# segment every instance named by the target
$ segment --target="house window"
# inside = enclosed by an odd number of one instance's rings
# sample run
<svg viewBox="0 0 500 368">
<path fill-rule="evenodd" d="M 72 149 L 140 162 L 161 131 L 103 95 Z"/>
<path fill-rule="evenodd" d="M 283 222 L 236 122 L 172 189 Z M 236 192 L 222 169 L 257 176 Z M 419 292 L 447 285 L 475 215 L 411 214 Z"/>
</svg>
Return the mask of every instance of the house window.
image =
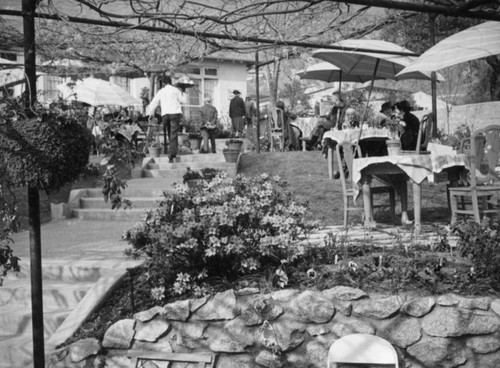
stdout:
<svg viewBox="0 0 500 368">
<path fill-rule="evenodd" d="M 63 83 L 64 83 L 64 79 L 61 77 L 56 76 L 52 75 L 46 75 L 45 78 L 44 99 L 47 101 L 56 101 L 60 98 L 59 97 L 61 94 L 57 87 Z"/>
<path fill-rule="evenodd" d="M 6 52 L 0 52 L 0 58 L 6 59 L 7 60 L 16 62 L 17 61 L 17 57 L 16 53 Z"/>
<path fill-rule="evenodd" d="M 194 83 L 193 87 L 187 89 L 188 99 L 184 110 L 184 114 L 187 119 L 194 119 L 198 116 L 199 108 L 204 104 L 204 99 L 208 97 L 213 100 L 216 94 L 216 90 L 218 83 L 218 68 L 206 68 L 188 67 L 183 69 Z"/>
<path fill-rule="evenodd" d="M 217 69 L 215 68 L 206 68 L 204 69 L 205 73 L 205 76 L 217 76 Z"/>
<path fill-rule="evenodd" d="M 128 92 L 130 90 L 129 86 L 130 82 L 129 78 L 125 77 L 119 77 L 115 76 L 114 79 L 114 84 L 118 85 L 119 86 L 123 89 Z"/>
</svg>

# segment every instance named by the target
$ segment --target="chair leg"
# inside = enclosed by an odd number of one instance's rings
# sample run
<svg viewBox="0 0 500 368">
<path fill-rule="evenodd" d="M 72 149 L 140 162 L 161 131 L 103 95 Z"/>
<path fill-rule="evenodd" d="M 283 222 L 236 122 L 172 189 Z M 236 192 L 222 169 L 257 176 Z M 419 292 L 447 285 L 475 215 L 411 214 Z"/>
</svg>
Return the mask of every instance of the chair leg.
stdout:
<svg viewBox="0 0 500 368">
<path fill-rule="evenodd" d="M 451 217 L 450 224 L 452 225 L 456 223 L 457 219 L 457 215 L 456 211 L 458 210 L 458 198 L 450 192 L 449 198 L 450 198 Z M 463 199 L 463 195 L 461 198 Z"/>
<path fill-rule="evenodd" d="M 472 207 L 474 215 L 474 220 L 478 223 L 480 223 L 481 219 L 480 221 L 479 206 L 478 199 L 477 195 L 472 195 Z"/>
</svg>

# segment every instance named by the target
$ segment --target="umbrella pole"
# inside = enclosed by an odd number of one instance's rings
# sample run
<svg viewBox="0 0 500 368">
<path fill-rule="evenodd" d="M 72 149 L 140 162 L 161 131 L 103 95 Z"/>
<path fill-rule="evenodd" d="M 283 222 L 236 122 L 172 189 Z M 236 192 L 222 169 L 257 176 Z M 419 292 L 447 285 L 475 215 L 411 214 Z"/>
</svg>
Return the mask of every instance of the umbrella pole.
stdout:
<svg viewBox="0 0 500 368">
<path fill-rule="evenodd" d="M 358 138 L 358 143 L 361 138 L 362 131 L 363 129 L 364 121 L 366 117 L 369 103 L 374 85 L 375 77 L 376 79 L 377 70 L 379 65 L 380 59 L 377 59 L 373 73 L 369 91 L 366 104 L 364 111 L 363 116 L 360 123 L 361 123 L 360 130 Z"/>
</svg>

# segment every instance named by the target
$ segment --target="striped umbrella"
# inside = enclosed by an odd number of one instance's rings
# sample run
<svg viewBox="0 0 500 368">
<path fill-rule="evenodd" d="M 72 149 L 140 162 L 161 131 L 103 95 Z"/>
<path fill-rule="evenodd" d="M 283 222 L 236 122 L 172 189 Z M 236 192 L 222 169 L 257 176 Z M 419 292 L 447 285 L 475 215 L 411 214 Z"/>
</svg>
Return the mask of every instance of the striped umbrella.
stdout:
<svg viewBox="0 0 500 368">
<path fill-rule="evenodd" d="M 468 61 L 496 55 L 500 55 L 500 22 L 489 21 L 467 29 L 445 39 L 439 42 L 424 53 L 412 64 L 403 69 L 397 76 L 404 77 L 409 74 L 419 71 L 427 72 L 434 71 L 454 65 Z"/>
<path fill-rule="evenodd" d="M 83 102 L 93 106 L 109 105 L 122 106 L 127 106 L 140 105 L 141 101 L 131 95 L 121 87 L 108 81 L 92 78 L 87 78 L 82 80 L 78 80 L 75 84 L 62 84 L 57 87 L 62 94 L 62 98 L 65 100 L 75 100 Z"/>
</svg>

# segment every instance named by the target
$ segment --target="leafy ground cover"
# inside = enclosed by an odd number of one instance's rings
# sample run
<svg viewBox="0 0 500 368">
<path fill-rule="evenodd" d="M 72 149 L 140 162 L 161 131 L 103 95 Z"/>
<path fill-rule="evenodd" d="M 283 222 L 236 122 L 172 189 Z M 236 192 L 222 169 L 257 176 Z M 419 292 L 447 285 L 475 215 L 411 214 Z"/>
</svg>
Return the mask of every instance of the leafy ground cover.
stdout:
<svg viewBox="0 0 500 368">
<path fill-rule="evenodd" d="M 200 195 L 189 192 L 167 200 L 159 213 L 150 217 L 146 224 L 129 232 L 130 252 L 146 258 L 145 266 L 130 271 L 126 281 L 88 320 L 67 343 L 90 336 L 102 338 L 107 328 L 114 322 L 156 305 L 162 305 L 177 299 L 184 299 L 233 288 L 256 286 L 265 292 L 284 287 L 321 290 L 338 285 L 358 287 L 370 292 L 390 294 L 403 293 L 414 295 L 428 295 L 453 292 L 465 295 L 478 295 L 498 293 L 500 268 L 496 248 L 500 242 L 498 224 L 463 224 L 457 229 L 461 239 L 457 249 L 450 249 L 444 234 L 440 245 L 433 248 L 416 244 L 407 239 L 400 239 L 390 248 L 378 247 L 373 244 L 355 245 L 341 236 L 332 236 L 321 246 L 296 247 L 294 252 L 285 252 L 274 240 L 284 235 L 279 225 L 285 222 L 280 218 L 270 219 L 277 214 L 271 211 L 263 215 L 228 223 L 199 227 L 193 233 L 188 229 L 196 211 L 212 211 L 214 207 L 203 206 L 210 194 Z M 271 194 L 277 187 L 262 180 L 256 190 L 246 181 L 239 181 L 232 192 L 227 186 L 211 190 L 215 193 L 229 193 L 228 197 L 240 196 L 239 208 L 250 203 L 243 200 L 250 197 L 254 207 L 263 208 L 268 200 L 278 201 L 268 208 L 281 208 L 281 216 L 292 208 L 296 220 L 290 228 L 294 233 L 310 220 L 316 220 L 322 225 L 337 225 L 342 223 L 342 202 L 340 182 L 327 179 L 326 159 L 318 152 L 288 152 L 284 153 L 252 153 L 241 156 L 239 172 L 250 178 L 258 178 L 266 172 L 276 175 L 289 184 L 284 189 L 294 195 L 298 207 L 302 201 L 309 208 L 301 215 L 286 195 Z M 423 218 L 425 222 L 446 222 L 449 218 L 445 185 L 425 184 L 423 190 Z M 241 267 L 232 268 L 233 273 L 213 274 L 200 277 L 203 281 L 198 283 L 194 274 L 213 273 L 214 267 L 203 263 L 200 248 L 205 252 L 212 249 L 220 262 Z M 273 246 L 273 253 L 255 253 L 234 252 L 231 244 L 237 244 L 240 249 L 255 249 L 255 236 Z M 179 240 L 174 251 L 164 245 L 173 232 L 167 229 L 174 224 Z M 218 206 L 231 206 L 218 196 L 214 203 Z M 209 247 L 197 248 L 208 238 L 210 243 Z M 192 237 L 183 237 L 183 232 L 190 233 Z M 257 194 L 264 196 L 257 200 L 253 196 Z M 257 222 L 259 218 L 266 218 L 264 223 Z M 211 239 L 210 231 L 219 238 Z M 388 214 L 380 213 L 378 219 Z M 236 234 L 245 234 L 238 239 Z M 169 268 L 168 276 L 163 272 Z"/>
</svg>

